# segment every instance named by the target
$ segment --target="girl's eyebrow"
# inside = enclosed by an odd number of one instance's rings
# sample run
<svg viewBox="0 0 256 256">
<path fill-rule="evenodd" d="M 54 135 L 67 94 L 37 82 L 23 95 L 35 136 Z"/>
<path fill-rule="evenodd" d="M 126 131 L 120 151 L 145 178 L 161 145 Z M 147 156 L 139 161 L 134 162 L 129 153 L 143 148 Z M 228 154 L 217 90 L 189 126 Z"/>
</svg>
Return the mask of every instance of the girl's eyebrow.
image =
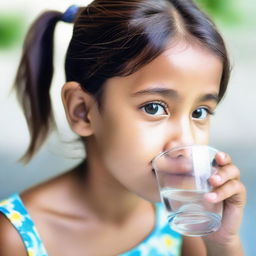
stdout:
<svg viewBox="0 0 256 256">
<path fill-rule="evenodd" d="M 157 94 L 162 96 L 176 99 L 180 98 L 177 91 L 176 90 L 163 88 L 155 87 L 157 88 L 152 88 L 138 91 L 132 94 L 132 98 L 133 97 L 144 95 L 155 95 Z"/>
<path fill-rule="evenodd" d="M 177 100 L 177 99 L 181 98 L 176 90 L 163 88 L 155 87 L 157 88 L 152 88 L 138 91 L 132 94 L 132 98 L 133 97 L 144 95 L 155 95 L 157 94 L 165 97 L 172 98 Z M 209 93 L 199 97 L 198 101 L 200 102 L 205 101 L 213 101 L 217 103 L 219 102 L 219 95 L 216 93 Z"/>
<path fill-rule="evenodd" d="M 220 99 L 219 100 L 219 95 L 216 93 L 212 93 L 214 94 L 208 93 L 210 94 L 206 94 L 198 98 L 200 99 L 197 101 L 213 101 L 217 103 L 218 103 Z"/>
</svg>

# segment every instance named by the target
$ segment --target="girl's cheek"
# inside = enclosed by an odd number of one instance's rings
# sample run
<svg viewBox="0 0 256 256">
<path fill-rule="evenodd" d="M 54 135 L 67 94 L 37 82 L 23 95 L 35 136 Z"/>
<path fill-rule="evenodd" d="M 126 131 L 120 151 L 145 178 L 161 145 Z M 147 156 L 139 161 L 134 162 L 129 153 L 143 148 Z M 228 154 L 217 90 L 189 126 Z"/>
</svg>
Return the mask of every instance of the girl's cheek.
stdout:
<svg viewBox="0 0 256 256">
<path fill-rule="evenodd" d="M 165 126 L 159 127 L 149 126 L 145 125 L 144 127 L 141 127 L 138 137 L 139 137 L 137 141 L 139 141 L 142 143 L 141 144 L 146 152 L 156 152 L 157 155 L 160 151 L 162 151 L 165 144 L 168 139 L 167 129 Z"/>
<path fill-rule="evenodd" d="M 209 129 L 207 128 L 205 129 L 200 130 L 200 129 L 196 131 L 196 137 L 195 144 L 208 144 L 209 142 Z"/>
</svg>

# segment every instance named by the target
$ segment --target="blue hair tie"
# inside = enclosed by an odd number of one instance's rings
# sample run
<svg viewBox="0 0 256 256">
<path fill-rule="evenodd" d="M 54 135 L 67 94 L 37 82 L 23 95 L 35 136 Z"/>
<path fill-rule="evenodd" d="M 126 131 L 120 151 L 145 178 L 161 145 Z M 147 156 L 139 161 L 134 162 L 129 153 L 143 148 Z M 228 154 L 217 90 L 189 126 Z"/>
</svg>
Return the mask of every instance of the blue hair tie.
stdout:
<svg viewBox="0 0 256 256">
<path fill-rule="evenodd" d="M 79 9 L 80 8 L 76 5 L 71 5 L 63 14 L 61 18 L 62 21 L 69 23 L 73 23 L 74 20 L 76 16 Z"/>
</svg>

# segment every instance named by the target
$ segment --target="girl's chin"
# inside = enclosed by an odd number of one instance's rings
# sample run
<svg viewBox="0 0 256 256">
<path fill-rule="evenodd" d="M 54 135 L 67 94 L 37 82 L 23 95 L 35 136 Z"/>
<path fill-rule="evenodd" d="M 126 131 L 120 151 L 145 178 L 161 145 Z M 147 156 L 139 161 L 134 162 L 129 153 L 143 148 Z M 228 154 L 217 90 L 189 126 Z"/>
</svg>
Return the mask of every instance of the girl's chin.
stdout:
<svg viewBox="0 0 256 256">
<path fill-rule="evenodd" d="M 158 190 L 157 191 L 150 193 L 140 194 L 139 196 L 148 201 L 152 203 L 156 203 L 161 202 L 160 194 Z"/>
</svg>

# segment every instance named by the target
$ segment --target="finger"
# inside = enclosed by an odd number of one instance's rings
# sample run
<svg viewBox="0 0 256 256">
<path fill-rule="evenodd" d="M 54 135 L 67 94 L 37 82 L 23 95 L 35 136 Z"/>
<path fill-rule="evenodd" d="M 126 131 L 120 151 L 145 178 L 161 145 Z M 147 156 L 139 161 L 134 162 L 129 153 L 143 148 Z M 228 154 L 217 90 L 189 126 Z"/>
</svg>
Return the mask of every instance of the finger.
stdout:
<svg viewBox="0 0 256 256">
<path fill-rule="evenodd" d="M 215 157 L 216 162 L 219 166 L 223 166 L 229 164 L 233 163 L 232 162 L 232 159 L 231 158 L 227 153 L 223 152 L 218 152 Z"/>
<path fill-rule="evenodd" d="M 234 180 L 234 179 L 229 181 L 222 186 L 219 187 L 212 192 L 206 194 L 205 197 L 208 201 L 216 203 L 227 199 L 231 200 L 232 198 L 236 203 L 240 203 L 244 204 L 245 198 L 245 194 L 246 194 L 244 185 L 238 180 Z"/>
<path fill-rule="evenodd" d="M 240 170 L 234 165 L 228 165 L 218 168 L 216 173 L 209 178 L 209 182 L 213 187 L 222 185 L 228 181 L 228 180 L 237 179 L 239 180 L 240 178 Z"/>
</svg>

